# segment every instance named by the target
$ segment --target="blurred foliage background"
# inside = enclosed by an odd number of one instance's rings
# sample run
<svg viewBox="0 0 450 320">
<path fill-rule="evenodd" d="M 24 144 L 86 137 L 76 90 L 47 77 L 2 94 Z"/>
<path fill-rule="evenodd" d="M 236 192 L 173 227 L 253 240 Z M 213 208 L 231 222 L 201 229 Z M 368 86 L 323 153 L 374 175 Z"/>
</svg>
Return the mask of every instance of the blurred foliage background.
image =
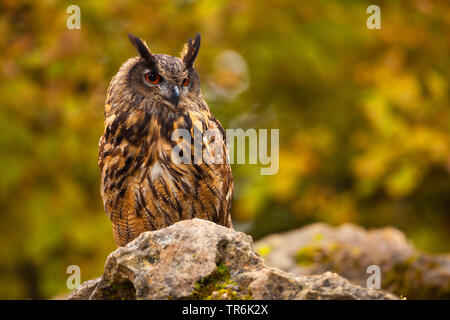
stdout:
<svg viewBox="0 0 450 320">
<path fill-rule="evenodd" d="M 201 77 L 204 94 L 213 112 L 226 128 L 280 128 L 280 167 L 277 175 L 261 176 L 258 165 L 234 165 L 235 197 L 232 213 L 236 227 L 258 238 L 270 233 L 291 229 L 316 221 L 338 224 L 352 222 L 368 227 L 394 226 L 404 231 L 417 247 L 427 252 L 448 252 L 450 247 L 450 136 L 449 80 L 450 70 L 450 5 L 448 1 L 416 0 L 377 1 L 381 8 L 381 30 L 368 30 L 366 9 L 373 1 L 335 1 L 257 0 L 123 1 L 29 1 L 1 0 L 0 9 L 0 298 L 46 298 L 66 293 L 67 265 L 80 265 L 82 282 L 102 274 L 105 257 L 115 248 L 110 223 L 103 211 L 99 190 L 99 172 L 97 168 L 97 144 L 103 129 L 103 105 L 109 81 L 124 61 L 136 53 L 125 35 L 130 32 L 145 38 L 154 53 L 178 54 L 187 38 L 201 32 L 202 46 L 196 65 Z M 67 7 L 75 3 L 81 7 L 81 30 L 66 29 Z"/>
</svg>

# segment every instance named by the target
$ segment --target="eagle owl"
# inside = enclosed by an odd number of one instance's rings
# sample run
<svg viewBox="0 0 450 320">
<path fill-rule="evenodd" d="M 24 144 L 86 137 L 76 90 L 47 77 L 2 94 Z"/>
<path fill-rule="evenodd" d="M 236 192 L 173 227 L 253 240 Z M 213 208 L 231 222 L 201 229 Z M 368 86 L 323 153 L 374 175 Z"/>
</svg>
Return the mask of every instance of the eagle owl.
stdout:
<svg viewBox="0 0 450 320">
<path fill-rule="evenodd" d="M 195 218 L 206 219 L 227 227 L 232 227 L 230 213 L 233 191 L 233 183 L 231 169 L 226 160 L 226 144 L 223 142 L 224 160 L 218 163 L 209 163 L 205 161 L 177 162 L 172 160 L 172 150 L 178 142 L 171 139 L 175 129 L 185 129 L 193 140 L 195 128 L 203 132 L 210 129 L 217 129 L 222 134 L 212 139 L 225 139 L 225 133 L 220 123 L 211 113 L 201 93 L 199 77 L 193 65 L 200 47 L 200 35 L 188 40 L 183 49 L 180 58 L 163 54 L 152 54 L 144 41 L 129 33 L 129 39 L 139 53 L 138 57 L 131 58 L 123 64 L 109 85 L 105 106 L 105 123 L 104 132 L 99 142 L 99 156 L 98 163 L 101 174 L 101 194 L 105 210 L 112 223 L 114 238 L 117 246 L 123 246 L 134 239 L 141 233 L 166 227 L 180 220 Z M 201 138 L 201 147 L 203 151 L 208 148 L 208 140 Z M 190 157 L 195 153 L 192 146 Z"/>
</svg>

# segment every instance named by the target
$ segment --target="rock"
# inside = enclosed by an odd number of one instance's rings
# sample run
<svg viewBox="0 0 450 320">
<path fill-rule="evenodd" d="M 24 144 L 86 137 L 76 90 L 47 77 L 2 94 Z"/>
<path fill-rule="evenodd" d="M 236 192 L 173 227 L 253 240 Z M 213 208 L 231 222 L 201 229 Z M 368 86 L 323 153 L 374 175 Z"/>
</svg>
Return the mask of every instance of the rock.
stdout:
<svg viewBox="0 0 450 320">
<path fill-rule="evenodd" d="M 71 294 L 69 296 L 67 299 L 72 300 L 88 300 L 93 292 L 97 287 L 101 280 L 101 277 L 100 277 L 93 280 L 89 280 L 85 282 L 77 289 Z"/>
<path fill-rule="evenodd" d="M 268 236 L 256 242 L 255 247 L 261 254 L 268 265 L 299 275 L 311 275 L 320 274 L 326 271 L 332 271 L 360 286 L 366 287 L 368 278 L 373 274 L 366 271 L 370 265 L 380 266 L 381 288 L 410 299 L 450 299 L 450 255 L 432 255 L 424 254 L 415 249 L 402 232 L 391 227 L 368 231 L 358 226 L 346 224 L 336 228 L 320 223 L 288 232 Z"/>
<path fill-rule="evenodd" d="M 251 236 L 247 235 L 205 220 L 194 219 L 182 221 L 163 229 L 144 233 L 126 246 L 111 253 L 107 259 L 103 277 L 85 282 L 70 295 L 69 299 L 398 299 L 394 295 L 375 289 L 366 289 L 353 284 L 334 273 L 326 272 L 320 275 L 306 276 L 297 276 L 278 269 L 266 266 L 263 259 L 254 250 Z"/>
</svg>

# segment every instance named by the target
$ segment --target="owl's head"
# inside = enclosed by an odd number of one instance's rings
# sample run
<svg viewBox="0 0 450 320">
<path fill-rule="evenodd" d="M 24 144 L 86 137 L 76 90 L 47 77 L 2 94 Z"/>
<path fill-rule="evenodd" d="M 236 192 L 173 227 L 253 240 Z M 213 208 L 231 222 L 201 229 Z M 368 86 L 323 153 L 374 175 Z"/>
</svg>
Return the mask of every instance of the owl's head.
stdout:
<svg viewBox="0 0 450 320">
<path fill-rule="evenodd" d="M 194 100 L 200 94 L 200 83 L 198 75 L 193 66 L 200 47 L 200 36 L 198 33 L 194 39 L 189 39 L 185 45 L 181 53 L 181 57 L 176 57 L 163 54 L 152 54 L 145 42 L 130 33 L 129 38 L 131 42 L 137 50 L 140 56 L 130 60 L 124 64 L 119 72 L 126 82 L 126 87 L 132 90 L 133 96 L 139 96 L 141 101 L 154 102 L 159 104 L 163 104 L 168 108 L 174 110 L 182 108 L 189 104 L 188 102 Z"/>
</svg>

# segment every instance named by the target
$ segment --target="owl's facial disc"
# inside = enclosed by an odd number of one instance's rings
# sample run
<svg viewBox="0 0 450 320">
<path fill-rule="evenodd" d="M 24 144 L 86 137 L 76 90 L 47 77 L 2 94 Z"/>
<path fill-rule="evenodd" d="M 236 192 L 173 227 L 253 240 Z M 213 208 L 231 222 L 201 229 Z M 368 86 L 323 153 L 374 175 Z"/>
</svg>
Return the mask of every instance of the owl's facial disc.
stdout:
<svg viewBox="0 0 450 320">
<path fill-rule="evenodd" d="M 176 85 L 171 85 L 169 84 L 161 87 L 161 92 L 162 96 L 165 100 L 169 102 L 175 107 L 179 106 L 178 105 L 180 94 L 179 87 Z"/>
<path fill-rule="evenodd" d="M 173 103 L 176 107 L 178 105 L 179 97 L 179 90 L 178 86 L 173 86 L 173 90 L 171 96 L 170 95 L 169 101 Z"/>
<path fill-rule="evenodd" d="M 149 69 L 145 69 L 143 75 L 143 81 L 147 86 L 152 87 L 158 87 L 160 94 L 166 101 L 170 103 L 175 107 L 179 106 L 178 105 L 180 94 L 180 90 L 178 85 L 171 83 L 173 81 L 167 81 L 160 75 L 154 71 Z M 182 84 L 183 87 L 187 86 L 185 81 L 183 81 Z"/>
<path fill-rule="evenodd" d="M 138 38 L 130 35 L 130 39 L 138 50 L 140 58 L 133 58 L 132 63 L 127 64 L 127 86 L 137 93 L 145 98 L 145 103 L 140 103 L 150 108 L 155 108 L 159 111 L 164 110 L 164 104 L 168 112 L 180 112 L 187 108 L 195 108 L 196 104 L 191 102 L 201 95 L 199 78 L 193 66 L 194 61 L 198 53 L 200 42 L 200 35 L 193 40 L 189 40 L 184 49 L 180 58 L 163 54 L 151 54 L 145 43 Z"/>
</svg>

